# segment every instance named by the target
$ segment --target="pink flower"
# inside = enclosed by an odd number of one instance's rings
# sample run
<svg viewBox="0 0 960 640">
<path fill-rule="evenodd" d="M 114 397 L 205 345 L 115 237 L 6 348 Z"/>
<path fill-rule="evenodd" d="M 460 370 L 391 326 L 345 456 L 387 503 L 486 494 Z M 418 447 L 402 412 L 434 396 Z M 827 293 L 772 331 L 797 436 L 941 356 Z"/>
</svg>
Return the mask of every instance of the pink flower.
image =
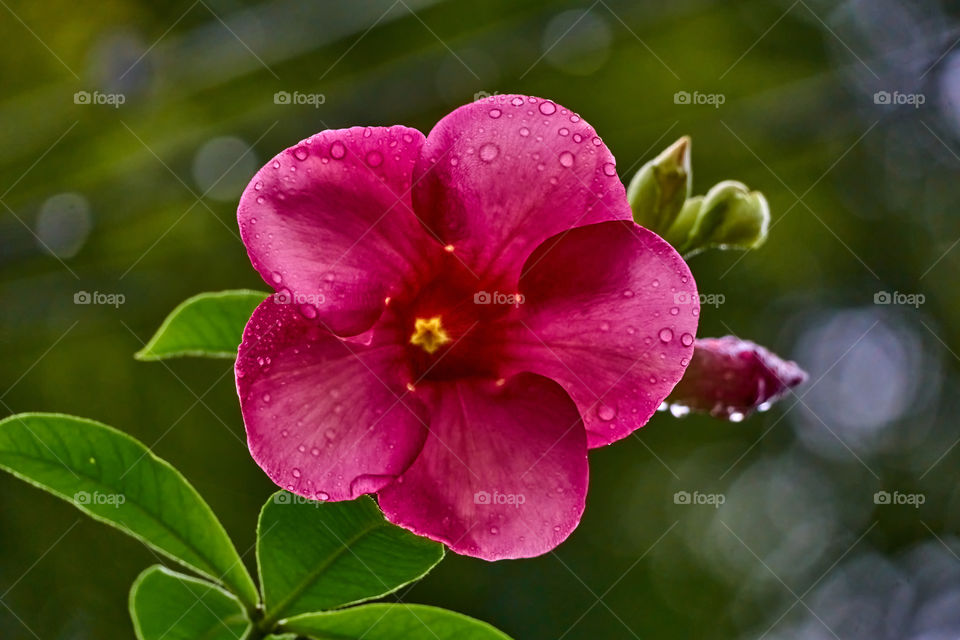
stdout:
<svg viewBox="0 0 960 640">
<path fill-rule="evenodd" d="M 251 454 L 272 480 L 293 493 L 320 500 L 346 500 L 374 492 L 389 521 L 446 544 L 456 552 L 492 560 L 539 555 L 555 547 L 574 530 L 583 513 L 588 480 L 587 451 L 623 438 L 645 424 L 682 375 L 692 353 L 699 307 L 674 305 L 676 299 L 698 299 L 694 282 L 685 262 L 664 240 L 635 224 L 610 151 L 582 118 L 548 100 L 508 94 L 469 104 L 450 113 L 427 135 L 403 126 L 324 131 L 279 154 L 258 172 L 242 196 L 237 217 L 252 264 L 277 292 L 255 311 L 245 330 L 236 365 L 237 383 Z"/>
<path fill-rule="evenodd" d="M 754 410 L 766 408 L 807 379 L 807 375 L 795 362 L 785 361 L 760 345 L 731 336 L 719 338 L 696 339 L 694 356 L 683 378 L 670 396 L 669 401 L 696 411 L 705 412 L 719 418 L 741 420 Z"/>
</svg>

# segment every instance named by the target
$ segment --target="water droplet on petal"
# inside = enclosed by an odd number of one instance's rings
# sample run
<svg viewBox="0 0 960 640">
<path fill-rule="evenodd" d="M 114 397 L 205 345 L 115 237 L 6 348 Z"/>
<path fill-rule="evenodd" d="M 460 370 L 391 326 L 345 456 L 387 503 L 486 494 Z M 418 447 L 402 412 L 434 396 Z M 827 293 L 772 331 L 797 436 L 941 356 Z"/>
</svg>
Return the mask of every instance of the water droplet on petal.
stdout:
<svg viewBox="0 0 960 640">
<path fill-rule="evenodd" d="M 544 115 L 553 115 L 556 111 L 556 106 L 554 102 L 549 101 L 545 101 L 539 104 L 539 111 Z"/>
<path fill-rule="evenodd" d="M 502 111 L 498 108 L 494 108 L 489 111 L 489 115 L 492 119 L 496 119 L 500 117 L 502 115 Z"/>
<path fill-rule="evenodd" d="M 525 137 L 529 136 L 530 132 L 529 128 L 525 127 L 521 127 L 519 131 L 520 135 Z"/>
<path fill-rule="evenodd" d="M 264 402 L 269 403 L 271 399 L 271 398 L 270 394 L 266 393 L 264 394 L 263 394 L 262 398 Z"/>
<path fill-rule="evenodd" d="M 367 164 L 372 167 L 376 167 L 381 165 L 383 161 L 383 157 L 381 153 L 375 150 L 368 152 L 366 158 Z"/>
<path fill-rule="evenodd" d="M 573 166 L 574 162 L 574 155 L 568 151 L 563 151 L 559 156 L 559 161 L 562 166 L 569 168 Z"/>
<path fill-rule="evenodd" d="M 297 147 L 294 151 L 294 155 L 296 159 L 301 161 L 305 160 L 308 156 L 308 151 L 303 147 Z"/>
<path fill-rule="evenodd" d="M 488 163 L 493 161 L 498 155 L 500 150 L 498 146 L 492 143 L 486 143 L 479 148 L 479 155 L 480 159 Z"/>
<path fill-rule="evenodd" d="M 563 127 L 558 130 L 558 134 L 562 136 L 565 136 L 569 135 L 569 131 L 570 130 L 565 127 Z"/>
<path fill-rule="evenodd" d="M 608 405 L 602 404 L 597 408 L 597 414 L 600 419 L 604 421 L 610 421 L 614 419 L 616 415 L 616 409 Z"/>
<path fill-rule="evenodd" d="M 499 533 L 499 529 L 496 527 L 491 527 L 489 530 L 492 535 L 496 535 Z"/>
<path fill-rule="evenodd" d="M 330 150 L 330 155 L 335 159 L 342 159 L 346 154 L 346 149 L 342 142 L 336 141 L 331 145 Z"/>
<path fill-rule="evenodd" d="M 662 343 L 666 343 L 670 342 L 673 338 L 673 331 L 669 328 L 664 328 L 659 331 L 658 336 Z"/>
<path fill-rule="evenodd" d="M 605 163 L 603 166 L 603 170 L 604 174 L 611 177 L 616 175 L 616 166 L 612 163 Z"/>
<path fill-rule="evenodd" d="M 682 346 L 689 346 L 693 344 L 694 340 L 694 336 L 689 333 L 683 333 L 680 338 Z"/>
<path fill-rule="evenodd" d="M 318 491 L 316 495 L 317 500 L 322 501 L 324 502 L 329 500 L 331 496 L 327 493 L 322 491 Z"/>
<path fill-rule="evenodd" d="M 263 184 L 261 181 L 257 181 L 254 186 L 255 190 L 259 191 L 262 190 L 263 186 Z"/>
<path fill-rule="evenodd" d="M 670 310 L 670 315 L 678 315 L 679 313 L 679 308 L 677 307 L 672 307 Z"/>
</svg>

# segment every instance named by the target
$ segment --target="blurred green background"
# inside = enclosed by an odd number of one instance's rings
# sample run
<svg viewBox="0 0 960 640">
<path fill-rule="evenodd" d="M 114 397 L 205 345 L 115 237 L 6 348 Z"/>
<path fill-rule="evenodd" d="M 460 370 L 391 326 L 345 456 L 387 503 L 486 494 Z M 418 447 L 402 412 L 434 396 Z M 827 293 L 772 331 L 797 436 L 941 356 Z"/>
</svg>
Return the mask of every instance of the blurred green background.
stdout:
<svg viewBox="0 0 960 640">
<path fill-rule="evenodd" d="M 774 223 L 768 245 L 747 254 L 710 252 L 691 261 L 701 292 L 723 302 L 702 312 L 700 336 L 736 333 L 800 362 L 812 380 L 770 411 L 738 424 L 661 413 L 631 438 L 591 454 L 591 489 L 583 524 L 556 552 L 537 559 L 491 564 L 455 555 L 400 597 L 476 615 L 520 639 L 673 638 L 960 638 L 957 352 L 960 348 L 958 176 L 960 145 L 960 52 L 955 8 L 931 0 L 653 1 L 438 0 L 99 2 L 1 0 L 0 177 L 0 412 L 60 411 L 101 420 L 133 434 L 182 470 L 221 516 L 242 552 L 251 548 L 258 509 L 274 488 L 247 455 L 230 362 L 137 363 L 131 358 L 174 305 L 196 292 L 243 287 L 267 289 L 250 266 L 236 229 L 235 204 L 250 175 L 276 152 L 324 128 L 402 123 L 426 130 L 453 107 L 493 92 L 544 95 L 583 115 L 614 151 L 622 179 L 683 133 L 693 137 L 694 187 L 699 194 L 721 179 L 738 178 L 769 196 Z M 84 517 L 69 506 L 2 474 L 0 485 L 0 637 L 45 639 L 133 637 L 125 602 L 131 581 L 154 557 L 135 542 Z M 677 491 L 724 496 L 722 507 L 675 503 Z M 79 291 L 123 295 L 122 305 L 74 304 Z M 312 104 L 276 104 L 276 92 L 314 96 Z M 722 95 L 722 105 L 695 104 L 706 95 Z M 894 503 L 918 493 L 920 507 Z"/>
</svg>

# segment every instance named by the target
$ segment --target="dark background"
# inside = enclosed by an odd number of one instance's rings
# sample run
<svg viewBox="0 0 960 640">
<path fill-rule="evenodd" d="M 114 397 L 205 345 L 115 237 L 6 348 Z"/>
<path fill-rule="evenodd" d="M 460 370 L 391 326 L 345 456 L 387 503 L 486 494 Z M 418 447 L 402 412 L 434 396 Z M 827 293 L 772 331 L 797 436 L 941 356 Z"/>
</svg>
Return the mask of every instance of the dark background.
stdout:
<svg viewBox="0 0 960 640">
<path fill-rule="evenodd" d="M 193 293 L 230 288 L 266 288 L 249 265 L 234 222 L 237 198 L 252 173 L 276 152 L 323 128 L 403 123 L 427 131 L 444 113 L 486 91 L 546 96 L 586 117 L 616 154 L 622 179 L 683 133 L 693 136 L 694 190 L 701 194 L 720 179 L 737 178 L 768 195 L 774 222 L 767 246 L 745 254 L 712 252 L 691 260 L 700 291 L 724 302 L 703 310 L 700 336 L 737 333 L 796 360 L 811 373 L 810 383 L 769 412 L 736 424 L 659 414 L 635 436 L 591 454 L 591 489 L 584 521 L 566 544 L 539 559 L 491 564 L 452 555 L 402 599 L 444 606 L 490 621 L 519 640 L 621 638 L 957 638 L 960 634 L 957 353 L 960 349 L 960 303 L 956 297 L 960 132 L 960 35 L 951 7 L 934 1 L 713 0 L 558 2 L 523 0 L 187 1 L 0 1 L 0 6 L 0 412 L 60 411 L 97 419 L 132 433 L 182 470 L 219 513 L 241 551 L 251 549 L 257 510 L 273 489 L 246 451 L 230 362 L 190 360 L 145 364 L 131 358 L 171 308 Z M 0 490 L 0 636 L 13 639 L 132 638 L 126 592 L 138 571 L 157 560 L 139 544 L 84 517 L 69 506 L 3 474 Z M 676 491 L 723 495 L 723 507 L 674 504 Z M 78 291 L 124 295 L 121 306 L 73 304 Z M 274 104 L 277 91 L 324 95 L 320 106 Z M 75 103 L 77 91 L 123 94 L 123 105 Z M 677 91 L 723 95 L 721 106 L 675 103 Z M 876 504 L 874 493 L 922 496 L 922 506 Z M 878 292 L 890 292 L 893 304 L 875 304 Z"/>
</svg>

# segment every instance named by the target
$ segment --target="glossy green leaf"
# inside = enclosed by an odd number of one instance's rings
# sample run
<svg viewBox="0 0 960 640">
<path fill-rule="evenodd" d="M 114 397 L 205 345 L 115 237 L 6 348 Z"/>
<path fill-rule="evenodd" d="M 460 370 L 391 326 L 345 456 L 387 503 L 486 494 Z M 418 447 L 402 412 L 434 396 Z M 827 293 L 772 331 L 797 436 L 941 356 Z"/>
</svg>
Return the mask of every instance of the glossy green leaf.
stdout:
<svg viewBox="0 0 960 640">
<path fill-rule="evenodd" d="M 302 613 L 326 610 L 385 595 L 421 577 L 442 559 L 444 552 L 442 545 L 417 536 L 386 521 L 376 504 L 368 497 L 346 502 L 324 503 L 309 501 L 281 490 L 272 496 L 261 512 L 258 529 L 257 551 L 267 619 L 274 621 Z"/>
<path fill-rule="evenodd" d="M 254 309 L 267 298 L 268 294 L 249 290 L 232 290 L 228 291 L 204 293 L 191 297 L 179 305 L 171 312 L 151 339 L 135 356 L 138 360 L 157 360 L 174 357 L 195 356 L 222 358 L 235 358 L 244 328 Z"/>
<path fill-rule="evenodd" d="M 156 564 L 142 572 L 131 588 L 129 600 L 130 613 L 138 640 L 237 640 L 246 634 L 251 625 L 240 602 L 232 595 L 211 583 L 177 573 Z"/>
<path fill-rule="evenodd" d="M 447 610 L 423 605 L 391 604 L 371 604 L 330 612 L 301 615 L 285 621 L 282 626 L 284 630 L 320 640 L 332 639 L 341 640 L 440 640 L 511 640 L 508 636 L 487 623 Z"/>
<path fill-rule="evenodd" d="M 94 421 L 60 414 L 28 413 L 12 416 L 0 421 L 0 467 L 29 483 L 68 501 L 95 519 L 117 528 L 171 558 L 229 588 L 251 608 L 258 600 L 256 587 L 224 529 L 204 500 L 176 469 L 150 452 L 142 443 L 115 429 Z"/>
</svg>

